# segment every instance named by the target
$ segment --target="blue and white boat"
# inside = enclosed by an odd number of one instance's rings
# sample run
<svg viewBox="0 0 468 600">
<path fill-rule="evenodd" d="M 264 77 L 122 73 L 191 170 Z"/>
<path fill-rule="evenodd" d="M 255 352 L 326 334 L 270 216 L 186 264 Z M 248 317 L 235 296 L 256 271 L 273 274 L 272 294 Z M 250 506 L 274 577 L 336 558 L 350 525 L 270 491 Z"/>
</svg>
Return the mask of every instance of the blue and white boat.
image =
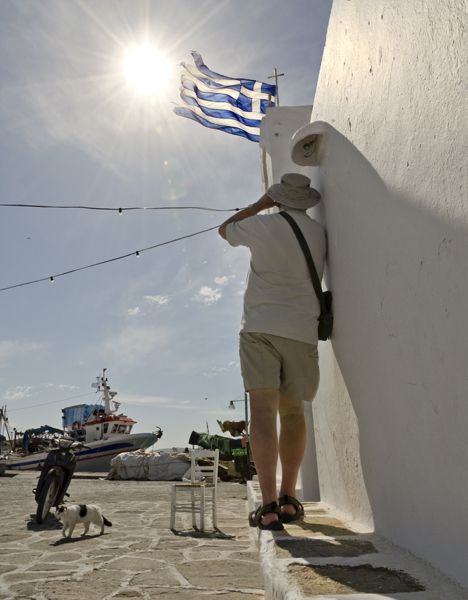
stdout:
<svg viewBox="0 0 468 600">
<path fill-rule="evenodd" d="M 111 459 L 120 453 L 149 448 L 161 438 L 162 432 L 158 426 L 154 432 L 146 433 L 131 433 L 136 421 L 126 415 L 118 412 L 120 404 L 113 400 L 117 392 L 111 391 L 106 375 L 106 368 L 103 373 L 92 386 L 102 393 L 101 403 L 75 405 L 62 409 L 63 436 L 85 443 L 86 448 L 76 453 L 77 463 L 76 471 L 109 471 Z M 40 469 L 49 451 L 41 448 L 37 452 L 29 440 L 26 448 L 23 436 L 23 449 L 19 452 L 12 452 L 4 456 L 2 462 L 6 469 L 23 470 Z"/>
</svg>

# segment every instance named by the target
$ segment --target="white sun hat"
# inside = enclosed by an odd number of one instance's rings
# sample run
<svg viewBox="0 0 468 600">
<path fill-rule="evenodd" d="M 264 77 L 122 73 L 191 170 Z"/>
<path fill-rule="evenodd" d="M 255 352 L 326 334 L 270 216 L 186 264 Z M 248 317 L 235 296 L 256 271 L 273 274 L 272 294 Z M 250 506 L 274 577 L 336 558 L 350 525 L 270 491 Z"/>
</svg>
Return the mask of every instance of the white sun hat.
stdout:
<svg viewBox="0 0 468 600">
<path fill-rule="evenodd" d="M 311 180 L 307 176 L 297 173 L 286 173 L 281 178 L 281 182 L 273 185 L 269 187 L 266 193 L 271 199 L 286 207 L 304 210 L 312 207 L 318 203 L 321 197 L 320 193 L 315 189 L 311 187 Z"/>
</svg>

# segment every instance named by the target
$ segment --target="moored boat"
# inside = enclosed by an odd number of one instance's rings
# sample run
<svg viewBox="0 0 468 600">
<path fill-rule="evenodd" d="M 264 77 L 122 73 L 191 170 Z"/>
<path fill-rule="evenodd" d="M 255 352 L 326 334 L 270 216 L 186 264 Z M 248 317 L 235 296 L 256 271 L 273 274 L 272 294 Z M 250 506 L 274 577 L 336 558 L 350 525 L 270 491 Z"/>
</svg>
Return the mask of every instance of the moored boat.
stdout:
<svg viewBox="0 0 468 600">
<path fill-rule="evenodd" d="M 118 392 L 111 391 L 106 374 L 106 368 L 103 373 L 92 386 L 102 393 L 101 403 L 91 404 L 83 404 L 67 407 L 62 410 L 63 436 L 82 442 L 87 446 L 76 453 L 77 463 L 76 471 L 109 471 L 111 459 L 119 453 L 148 448 L 157 442 L 162 436 L 162 431 L 158 426 L 155 431 L 147 433 L 131 433 L 136 421 L 124 414 L 118 412 L 120 404 L 113 399 Z M 29 436 L 24 435 L 22 450 L 10 452 L 3 457 L 2 463 L 7 469 L 22 470 L 39 469 L 47 456 L 49 449 L 31 445 Z"/>
</svg>

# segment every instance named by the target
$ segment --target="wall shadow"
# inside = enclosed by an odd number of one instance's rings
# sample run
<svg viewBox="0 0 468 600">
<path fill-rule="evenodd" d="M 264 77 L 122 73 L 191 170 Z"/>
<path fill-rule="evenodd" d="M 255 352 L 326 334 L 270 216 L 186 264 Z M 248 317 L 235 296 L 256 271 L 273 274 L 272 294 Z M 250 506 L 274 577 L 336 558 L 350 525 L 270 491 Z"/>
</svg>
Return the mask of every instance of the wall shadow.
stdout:
<svg viewBox="0 0 468 600">
<path fill-rule="evenodd" d="M 332 126 L 327 125 L 326 133 L 320 143 L 323 206 L 317 218 L 325 220 L 328 235 L 329 267 L 325 278 L 334 295 L 335 328 L 332 340 L 332 348 L 357 420 L 362 473 L 377 532 L 443 568 L 448 573 L 463 573 L 461 561 L 468 532 L 464 499 L 468 494 L 467 460 L 468 444 L 465 428 L 468 421 L 468 406 L 466 402 L 468 341 L 466 330 L 466 307 L 468 303 L 468 252 L 467 219 L 454 220 L 441 202 L 433 207 L 423 199 L 401 193 L 388 187 L 368 160 L 350 141 Z M 323 393 L 330 395 L 324 378 L 337 376 L 328 365 L 322 375 Z M 331 462 L 337 463 L 342 459 L 338 441 Z"/>
</svg>

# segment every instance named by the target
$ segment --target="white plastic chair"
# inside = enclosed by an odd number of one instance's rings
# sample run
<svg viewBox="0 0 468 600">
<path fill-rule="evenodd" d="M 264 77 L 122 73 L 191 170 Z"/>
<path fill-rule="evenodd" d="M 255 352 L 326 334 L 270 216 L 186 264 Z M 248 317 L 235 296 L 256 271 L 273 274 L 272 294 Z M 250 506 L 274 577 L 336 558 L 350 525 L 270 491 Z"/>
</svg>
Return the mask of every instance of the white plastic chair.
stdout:
<svg viewBox="0 0 468 600">
<path fill-rule="evenodd" d="M 196 529 L 196 514 L 200 513 L 200 531 L 205 531 L 205 510 L 207 505 L 211 502 L 212 508 L 212 520 L 213 528 L 217 529 L 217 516 L 216 509 L 219 455 L 219 449 L 213 450 L 197 449 L 189 452 L 191 462 L 190 471 L 190 482 L 179 482 L 172 485 L 171 496 L 171 507 L 170 528 L 175 530 L 175 522 L 176 512 L 192 512 L 192 526 Z M 199 463 L 200 459 L 209 459 L 212 464 L 205 465 Z M 186 498 L 186 492 L 190 492 L 190 500 Z"/>
</svg>

